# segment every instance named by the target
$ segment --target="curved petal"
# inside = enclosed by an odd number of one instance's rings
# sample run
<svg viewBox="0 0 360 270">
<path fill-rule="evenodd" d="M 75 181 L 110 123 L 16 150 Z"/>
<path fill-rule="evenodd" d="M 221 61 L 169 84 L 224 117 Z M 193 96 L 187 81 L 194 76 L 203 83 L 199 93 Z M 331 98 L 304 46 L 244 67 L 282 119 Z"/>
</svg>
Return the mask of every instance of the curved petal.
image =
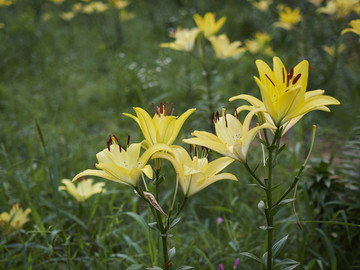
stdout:
<svg viewBox="0 0 360 270">
<path fill-rule="evenodd" d="M 140 168 L 140 169 L 144 167 L 151 156 L 155 153 L 159 151 L 165 151 L 172 152 L 171 147 L 168 146 L 164 144 L 155 144 L 146 150 L 141 156 L 138 161 L 138 168 Z"/>
<path fill-rule="evenodd" d="M 238 95 L 231 98 L 228 100 L 231 102 L 237 99 L 242 99 L 247 101 L 252 105 L 256 107 L 264 107 L 265 109 L 264 103 L 258 99 L 250 95 L 242 94 L 240 95 Z"/>
<path fill-rule="evenodd" d="M 123 182 L 133 186 L 133 179 L 131 179 L 130 175 L 130 171 L 124 168 L 118 166 L 114 164 L 108 163 L 99 163 L 101 164 L 96 164 L 96 166 L 97 168 L 102 170 L 107 173 L 107 174 L 112 176 L 112 179 L 106 178 L 110 180 L 111 180 L 115 178 L 118 181 Z"/>
<path fill-rule="evenodd" d="M 72 182 L 68 179 L 64 179 L 60 181 L 66 186 L 61 186 L 60 185 L 59 190 L 67 190 L 68 193 L 72 195 L 75 199 L 79 201 L 81 200 L 81 196 L 79 195 L 76 187 L 73 182 Z"/>
<path fill-rule="evenodd" d="M 88 169 L 76 175 L 72 180 L 72 182 L 73 182 L 82 177 L 87 176 L 95 176 L 107 179 L 113 181 L 118 182 L 123 184 L 127 184 L 127 183 L 122 181 L 118 179 L 112 175 L 106 172 L 105 171 Z"/>
<path fill-rule="evenodd" d="M 240 122 L 237 118 L 230 114 L 226 114 L 226 117 L 220 117 L 220 118 L 215 124 L 215 130 L 218 138 L 223 142 L 228 145 L 233 145 L 235 141 L 239 140 L 241 136 L 242 132 L 242 126 Z"/>
<path fill-rule="evenodd" d="M 309 69 L 309 65 L 308 61 L 304 60 L 298 64 L 294 67 L 294 76 L 297 76 L 298 74 L 302 74 L 296 83 L 295 86 L 300 85 L 304 88 L 304 92 L 305 90 L 306 92 L 308 79 Z"/>
<path fill-rule="evenodd" d="M 274 78 L 273 72 L 270 68 L 264 61 L 260 60 L 256 60 L 256 62 L 255 62 L 259 73 L 260 79 L 260 81 L 264 82 L 270 80 L 265 76 L 267 75 L 274 83 L 275 79 L 275 76 Z"/>
<path fill-rule="evenodd" d="M 274 57 L 273 60 L 273 66 L 275 78 L 276 82 L 274 83 L 281 89 L 279 89 L 281 92 L 282 93 L 286 90 L 287 78 L 287 72 L 285 67 L 279 57 Z"/>
<path fill-rule="evenodd" d="M 229 157 L 221 157 L 209 163 L 203 167 L 201 171 L 208 177 L 211 177 L 215 175 L 224 169 L 234 161 L 235 160 Z"/>
<path fill-rule="evenodd" d="M 131 118 L 136 121 L 139 126 L 140 126 L 140 125 L 139 121 L 137 117 L 131 114 L 127 113 L 122 113 L 123 115 Z"/>
<path fill-rule="evenodd" d="M 184 113 L 177 119 L 176 120 L 175 125 L 173 130 L 172 135 L 169 139 L 167 143 L 170 144 L 172 144 L 175 140 L 179 132 L 187 118 L 197 109 L 189 109 Z"/>
<path fill-rule="evenodd" d="M 152 158 L 153 159 L 157 158 L 166 159 L 171 162 L 176 172 L 181 180 L 182 181 L 183 181 L 184 175 L 184 170 L 183 165 L 176 160 L 173 156 L 168 153 L 162 152 L 157 152 L 159 153 L 155 153 Z"/>
<path fill-rule="evenodd" d="M 218 140 L 216 141 L 206 138 L 191 138 L 187 139 L 184 139 L 183 141 L 184 143 L 200 145 L 208 148 L 223 155 L 228 156 L 234 158 L 236 158 L 229 150 L 227 146 L 223 143 Z"/>
<path fill-rule="evenodd" d="M 169 142 L 173 134 L 176 121 L 176 117 L 174 116 L 164 116 L 166 117 L 162 118 L 158 127 L 156 136 L 156 140 L 158 143 L 171 144 Z"/>
<path fill-rule="evenodd" d="M 141 129 L 143 134 L 146 139 L 147 140 L 153 144 L 156 144 L 156 128 L 151 117 L 150 116 L 146 111 L 139 107 L 135 107 L 134 109 L 138 117 L 139 125 Z"/>
<path fill-rule="evenodd" d="M 153 179 L 153 171 L 151 166 L 150 165 L 146 165 L 142 170 L 142 171 L 149 179 Z"/>
</svg>

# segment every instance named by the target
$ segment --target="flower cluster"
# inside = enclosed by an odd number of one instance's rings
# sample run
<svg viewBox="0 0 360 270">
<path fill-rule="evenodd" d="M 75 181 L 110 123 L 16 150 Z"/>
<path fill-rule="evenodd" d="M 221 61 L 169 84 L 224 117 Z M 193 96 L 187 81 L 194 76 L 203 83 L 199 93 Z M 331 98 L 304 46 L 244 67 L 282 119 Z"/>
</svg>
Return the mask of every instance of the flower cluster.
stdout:
<svg viewBox="0 0 360 270">
<path fill-rule="evenodd" d="M 190 29 L 178 28 L 175 32 L 170 34 L 171 38 L 175 38 L 175 41 L 168 43 L 161 43 L 160 46 L 164 48 L 170 48 L 176 50 L 185 51 L 190 52 L 194 50 L 195 43 L 197 38 L 201 39 L 202 37 L 210 42 L 214 50 L 217 59 L 223 59 L 232 57 L 236 58 L 242 53 L 246 51 L 246 48 L 240 46 L 243 44 L 239 41 L 231 42 L 225 33 L 218 36 L 214 36 L 220 29 L 226 21 L 226 17 L 223 17 L 216 21 L 214 13 L 208 12 L 202 18 L 200 14 L 195 14 L 193 17 L 197 27 Z"/>
</svg>

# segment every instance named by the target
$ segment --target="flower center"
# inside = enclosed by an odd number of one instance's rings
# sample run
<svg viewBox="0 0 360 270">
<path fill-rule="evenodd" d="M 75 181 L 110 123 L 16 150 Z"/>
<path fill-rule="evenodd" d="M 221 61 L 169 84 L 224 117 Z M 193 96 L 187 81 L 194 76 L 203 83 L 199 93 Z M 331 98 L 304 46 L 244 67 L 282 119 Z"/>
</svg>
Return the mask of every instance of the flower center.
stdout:
<svg viewBox="0 0 360 270">
<path fill-rule="evenodd" d="M 169 116 L 167 115 L 173 116 L 174 110 L 174 108 L 172 108 L 173 103 L 170 103 L 170 107 L 168 102 L 167 101 L 165 107 L 163 103 L 164 102 L 160 102 L 160 106 L 155 106 L 155 105 L 153 102 L 152 104 L 155 111 L 159 118 L 161 118 L 163 116 Z"/>
</svg>

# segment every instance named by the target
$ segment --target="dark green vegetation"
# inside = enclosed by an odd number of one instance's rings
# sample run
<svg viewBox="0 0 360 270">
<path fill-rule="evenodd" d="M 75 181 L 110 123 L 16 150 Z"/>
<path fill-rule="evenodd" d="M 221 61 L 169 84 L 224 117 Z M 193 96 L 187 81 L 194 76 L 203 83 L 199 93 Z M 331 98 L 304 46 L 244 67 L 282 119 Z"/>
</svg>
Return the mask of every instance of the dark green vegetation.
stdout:
<svg viewBox="0 0 360 270">
<path fill-rule="evenodd" d="M 359 36 L 350 32 L 342 37 L 340 33 L 356 15 L 352 13 L 343 19 L 316 13 L 313 5 L 301 0 L 290 2 L 301 9 L 304 20 L 291 31 L 273 27 L 272 23 L 278 20 L 276 5 L 272 4 L 267 12 L 258 11 L 249 1 L 133 1 L 126 9 L 135 13 L 135 19 L 121 21 L 114 7 L 103 13 L 79 14 L 68 22 L 58 17 L 61 12 L 70 10 L 77 1 L 67 0 L 59 5 L 43 0 L 19 0 L 11 6 L 0 6 L 0 22 L 5 24 L 0 31 L 0 206 L 0 212 L 9 211 L 12 204 L 20 203 L 23 208 L 31 208 L 30 220 L 21 231 L 0 235 L 0 264 L 3 269 L 139 269 L 161 264 L 161 249 L 157 244 L 158 234 L 147 227 L 146 205 L 133 194 L 130 187 L 106 181 L 106 193 L 91 198 L 81 205 L 65 192 L 58 192 L 60 181 L 88 168 L 94 168 L 95 154 L 105 148 L 109 134 L 115 134 L 124 144 L 129 133 L 133 142 L 141 142 L 142 136 L 135 122 L 123 116 L 123 112 L 133 113 L 132 106 L 139 106 L 151 112 L 151 103 L 175 102 L 175 114 L 179 115 L 189 108 L 196 107 L 197 111 L 189 118 L 178 138 L 177 144 L 195 129 L 208 129 L 210 122 L 209 102 L 218 110 L 224 106 L 233 111 L 233 105 L 227 99 L 241 93 L 260 95 L 252 76 L 257 76 L 255 60 L 260 58 L 270 64 L 272 57 L 247 53 L 240 58 L 223 60 L 212 76 L 212 100 L 208 101 L 202 66 L 187 53 L 159 48 L 160 42 L 170 42 L 169 30 L 179 26 L 194 27 L 193 13 L 215 12 L 218 17 L 227 16 L 227 21 L 220 32 L 226 32 L 232 41 L 253 38 L 254 32 L 267 32 L 272 36 L 271 47 L 289 68 L 306 58 L 310 63 L 308 89 L 326 89 L 326 94 L 336 97 L 343 105 L 331 108 L 333 113 L 311 112 L 287 135 L 287 149 L 283 153 L 277 182 L 290 180 L 306 156 L 313 123 L 319 126 L 312 158 L 299 184 L 295 207 L 302 225 L 299 230 L 291 204 L 277 214 L 277 240 L 291 232 L 282 257 L 291 257 L 302 263 L 297 269 L 355 269 L 360 266 L 359 253 L 360 228 L 343 224 L 360 224 L 360 184 L 359 141 L 360 67 Z M 217 269 L 221 262 L 228 270 L 242 251 L 263 254 L 262 232 L 257 228 L 265 223 L 257 208 L 262 192 L 248 185 L 252 181 L 238 162 L 227 169 L 237 175 L 239 183 L 222 181 L 207 188 L 191 198 L 182 214 L 181 224 L 173 230 L 172 244 L 177 250 L 172 264 L 179 266 L 185 264 L 198 269 Z M 240 257 L 240 269 L 258 269 L 258 264 L 245 257 Z M 339 47 L 345 45 L 344 51 L 331 56 L 322 49 L 323 45 Z M 167 165 L 167 186 L 172 190 L 174 182 L 172 167 Z M 255 165 L 262 156 L 250 151 L 250 159 Z M 163 201 L 170 201 L 171 191 L 162 193 Z M 224 222 L 217 224 L 217 217 L 222 217 Z"/>
</svg>

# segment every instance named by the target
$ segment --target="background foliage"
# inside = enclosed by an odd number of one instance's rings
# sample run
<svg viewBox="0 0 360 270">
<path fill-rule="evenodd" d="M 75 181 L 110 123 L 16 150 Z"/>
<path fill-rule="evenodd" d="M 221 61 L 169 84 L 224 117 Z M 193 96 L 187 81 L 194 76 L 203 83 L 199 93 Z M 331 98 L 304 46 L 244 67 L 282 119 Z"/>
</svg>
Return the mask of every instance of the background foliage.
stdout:
<svg viewBox="0 0 360 270">
<path fill-rule="evenodd" d="M 359 150 L 359 131 L 360 71 L 359 36 L 353 34 L 339 35 L 351 20 L 360 16 L 353 12 L 342 18 L 316 12 L 316 7 L 308 1 L 277 1 L 300 9 L 303 17 L 301 22 L 289 31 L 272 26 L 278 19 L 277 3 L 272 3 L 267 11 L 258 10 L 251 1 L 154 1 L 134 0 L 121 11 L 104 1 L 108 8 L 105 12 L 78 13 L 70 20 L 64 18 L 64 12 L 70 12 L 78 1 L 18 0 L 10 5 L 0 5 L 0 131 L 0 212 L 8 211 L 15 202 L 32 210 L 30 220 L 22 230 L 11 234 L 1 233 L 0 246 L 0 264 L 3 269 L 115 269 L 139 269 L 157 263 L 159 248 L 155 243 L 156 233 L 147 227 L 146 207 L 134 195 L 130 189 L 108 181 L 105 193 L 91 198 L 81 205 L 66 193 L 57 191 L 61 179 L 70 178 L 86 168 L 94 168 L 96 153 L 105 148 L 108 135 L 115 134 L 123 142 L 129 133 L 133 142 L 142 140 L 140 132 L 132 120 L 122 116 L 123 111 L 132 113 L 132 107 L 139 106 L 150 112 L 152 102 L 168 101 L 175 103 L 175 114 L 179 115 L 189 108 L 196 107 L 198 111 L 189 118 L 178 139 L 178 144 L 195 129 L 208 129 L 211 117 L 209 112 L 202 67 L 190 54 L 160 48 L 159 44 L 170 40 L 168 33 L 179 26 L 194 27 L 193 13 L 215 12 L 218 18 L 226 16 L 227 20 L 221 31 L 227 33 L 231 40 L 254 39 L 254 32 L 267 32 L 272 38 L 270 44 L 274 52 L 289 68 L 306 58 L 310 63 L 309 89 L 325 89 L 327 94 L 338 98 L 343 105 L 332 108 L 332 113 L 315 112 L 309 115 L 290 132 L 288 146 L 279 177 L 283 181 L 294 175 L 295 168 L 299 167 L 308 148 L 312 124 L 317 124 L 319 128 L 312 160 L 298 190 L 296 207 L 299 217 L 302 222 L 302 231 L 298 228 L 292 207 L 285 209 L 278 214 L 282 218 L 277 235 L 286 230 L 292 231 L 288 240 L 291 248 L 284 251 L 302 263 L 298 269 L 354 269 L 360 266 L 358 255 L 359 228 L 341 224 L 346 223 L 359 224 Z M 177 250 L 174 265 L 190 265 L 198 269 L 217 269 L 220 262 L 230 269 L 241 251 L 262 252 L 262 236 L 258 229 L 263 223 L 257 212 L 257 204 L 260 199 L 260 192 L 247 184 L 252 180 L 238 166 L 233 165 L 230 170 L 238 175 L 239 183 L 221 182 L 213 185 L 191 198 L 183 213 L 182 224 L 174 229 L 172 241 Z M 227 98 L 241 93 L 260 95 L 252 77 L 257 75 L 255 60 L 260 58 L 270 64 L 272 58 L 260 52 L 254 55 L 247 52 L 241 58 L 223 60 L 212 75 L 213 103 L 218 111 L 224 106 L 233 109 Z M 239 269 L 256 269 L 257 264 L 241 256 Z M 322 46 L 333 46 L 335 51 L 331 56 Z M 167 178 L 169 187 L 173 186 L 173 179 Z M 171 194 L 163 193 L 164 202 Z M 252 159 L 261 157 L 254 153 Z"/>
</svg>

